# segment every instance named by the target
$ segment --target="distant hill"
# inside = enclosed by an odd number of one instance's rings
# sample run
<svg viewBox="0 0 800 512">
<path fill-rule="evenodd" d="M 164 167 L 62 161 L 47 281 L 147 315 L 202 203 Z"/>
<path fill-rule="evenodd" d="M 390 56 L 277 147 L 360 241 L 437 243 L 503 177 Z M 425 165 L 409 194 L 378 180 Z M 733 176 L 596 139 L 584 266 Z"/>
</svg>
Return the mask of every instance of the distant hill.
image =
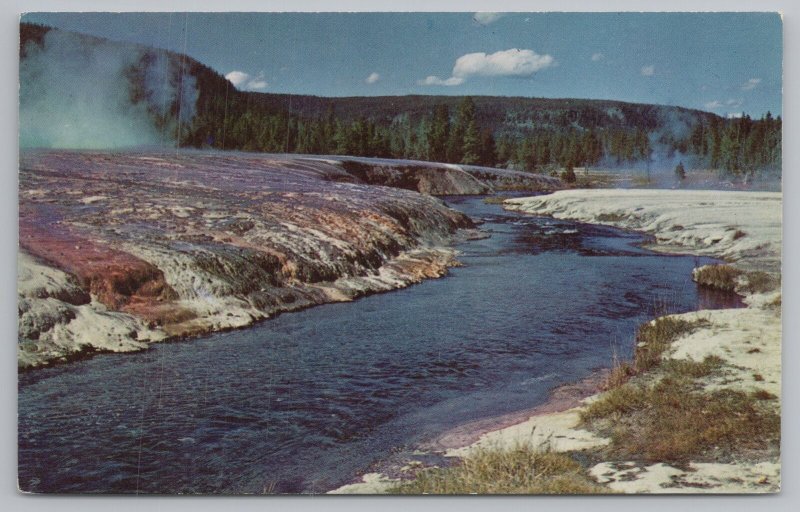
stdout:
<svg viewBox="0 0 800 512">
<path fill-rule="evenodd" d="M 562 99 L 491 96 L 473 96 L 478 120 L 492 130 L 513 129 L 522 131 L 536 127 L 545 129 L 582 128 L 640 127 L 652 130 L 665 127 L 676 120 L 683 122 L 690 128 L 699 120 L 708 121 L 719 117 L 712 113 L 679 107 L 629 103 L 608 100 Z M 407 115 L 413 120 L 419 120 L 430 115 L 436 105 L 446 105 L 451 112 L 455 112 L 463 100 L 464 96 L 435 96 L 429 95 L 346 97 L 329 98 L 313 96 L 246 92 L 252 103 L 266 109 L 287 110 L 291 108 L 293 113 L 307 117 L 323 116 L 330 108 L 334 110 L 338 118 L 350 121 L 363 117 L 387 124 L 401 115 Z"/>
<path fill-rule="evenodd" d="M 476 96 L 471 98 L 451 96 L 324 97 L 239 91 L 218 72 L 190 57 L 173 52 L 124 43 L 24 23 L 20 25 L 21 112 L 36 100 L 27 92 L 38 90 L 23 79 L 37 80 L 43 75 L 25 72 L 29 64 L 41 66 L 52 52 L 70 60 L 63 47 L 74 46 L 71 59 L 79 61 L 82 54 L 113 48 L 125 62 L 118 69 L 125 86 L 113 83 L 115 89 L 126 88 L 133 109 L 125 115 L 147 113 L 154 128 L 149 136 L 164 144 L 165 137 L 182 145 L 256 151 L 407 158 L 508 167 L 538 172 L 577 166 L 644 166 L 671 170 L 681 161 L 688 168 L 717 168 L 733 174 L 747 175 L 765 170 L 780 171 L 781 154 L 781 119 L 768 116 L 762 119 L 724 119 L 712 113 L 680 107 L 601 100 Z"/>
</svg>

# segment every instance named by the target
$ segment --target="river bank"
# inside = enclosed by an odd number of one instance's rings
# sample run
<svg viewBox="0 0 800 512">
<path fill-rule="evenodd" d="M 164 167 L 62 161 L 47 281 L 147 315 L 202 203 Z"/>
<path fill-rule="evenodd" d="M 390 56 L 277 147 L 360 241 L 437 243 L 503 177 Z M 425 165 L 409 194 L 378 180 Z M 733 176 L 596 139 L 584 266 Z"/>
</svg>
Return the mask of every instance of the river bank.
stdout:
<svg viewBox="0 0 800 512">
<path fill-rule="evenodd" d="M 580 461 L 584 476 L 603 486 L 596 489 L 576 484 L 571 492 L 671 493 L 759 493 L 780 491 L 780 418 L 781 324 L 780 295 L 781 197 L 779 193 L 643 190 L 570 190 L 543 196 L 506 200 L 506 209 L 640 231 L 653 235 L 651 250 L 699 254 L 725 259 L 731 266 L 695 270 L 696 280 L 738 291 L 748 307 L 740 309 L 706 310 L 662 317 L 640 328 L 634 359 L 632 363 L 620 362 L 590 396 L 572 395 L 572 402 L 559 399 L 559 390 L 544 408 L 464 427 L 441 439 L 447 455 L 467 461 L 524 450 L 563 454 Z M 417 477 L 411 484 L 376 474 L 365 475 L 362 482 L 333 491 L 339 493 L 420 492 L 471 492 L 458 484 L 465 478 L 453 470 L 409 468 L 406 476 Z M 494 420 L 494 429 L 474 439 L 476 434 L 487 429 Z M 492 480 L 492 474 L 481 476 L 482 480 Z M 708 279 L 724 274 L 726 279 Z M 507 424 L 529 414 L 529 418 Z"/>
<path fill-rule="evenodd" d="M 447 207 L 430 194 L 474 194 L 506 189 L 551 190 L 559 185 L 557 180 L 514 172 L 422 162 L 189 151 L 185 153 L 25 151 L 20 154 L 18 291 L 19 319 L 18 363 L 21 370 L 71 360 L 100 352 L 132 352 L 146 349 L 149 343 L 245 327 L 280 313 L 324 303 L 348 301 L 366 294 L 392 290 L 444 275 L 457 261 L 451 244 L 478 233 L 468 217 Z"/>
<path fill-rule="evenodd" d="M 726 300 L 713 303 L 691 283 L 691 271 L 699 262 L 694 256 L 663 256 L 638 247 L 647 237 L 624 230 L 517 214 L 474 196 L 447 196 L 446 205 L 474 219 L 489 236 L 454 246 L 463 265 L 449 269 L 447 278 L 430 280 L 392 293 L 372 294 L 353 302 L 329 304 L 279 316 L 253 326 L 178 342 L 151 344 L 147 350 L 124 355 L 101 354 L 68 364 L 21 373 L 18 391 L 20 486 L 33 492 L 260 493 L 319 493 L 341 486 L 366 471 L 383 472 L 384 460 L 404 458 L 406 450 L 466 423 L 534 408 L 546 401 L 550 389 L 579 380 L 596 368 L 608 366 L 616 353 L 628 358 L 630 348 L 622 345 L 641 323 L 652 317 L 652 306 L 667 297 L 674 312 L 694 311 L 699 303 L 723 308 Z M 420 457 L 422 463 L 437 463 L 438 457 Z M 621 341 L 615 352 L 612 339 Z M 563 311 L 573 311 L 567 322 Z"/>
</svg>

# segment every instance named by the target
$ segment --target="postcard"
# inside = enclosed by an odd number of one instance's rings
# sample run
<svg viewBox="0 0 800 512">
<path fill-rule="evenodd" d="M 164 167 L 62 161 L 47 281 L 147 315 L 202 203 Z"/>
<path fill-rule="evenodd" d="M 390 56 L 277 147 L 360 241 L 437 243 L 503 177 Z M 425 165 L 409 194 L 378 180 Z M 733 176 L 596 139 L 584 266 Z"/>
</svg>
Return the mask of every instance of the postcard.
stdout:
<svg viewBox="0 0 800 512">
<path fill-rule="evenodd" d="M 21 15 L 19 27 L 18 489 L 32 494 L 580 494 L 777 493 L 781 485 L 782 18 L 778 13 L 489 12 L 415 13 L 80 13 L 38 12 Z"/>
</svg>

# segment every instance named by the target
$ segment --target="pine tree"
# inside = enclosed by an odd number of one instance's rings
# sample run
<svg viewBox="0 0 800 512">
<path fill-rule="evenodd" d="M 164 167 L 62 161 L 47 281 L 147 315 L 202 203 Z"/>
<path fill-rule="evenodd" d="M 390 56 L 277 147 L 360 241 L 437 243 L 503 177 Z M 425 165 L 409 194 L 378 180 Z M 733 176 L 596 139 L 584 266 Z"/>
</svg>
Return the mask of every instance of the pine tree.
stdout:
<svg viewBox="0 0 800 512">
<path fill-rule="evenodd" d="M 468 124 L 464 134 L 463 145 L 463 155 L 461 161 L 461 163 L 469 165 L 477 164 L 480 160 L 481 149 L 480 142 L 480 138 L 476 123 L 473 117 Z"/>
<path fill-rule="evenodd" d="M 497 153 L 495 139 L 492 133 L 488 128 L 481 131 L 480 146 L 480 156 L 479 163 L 484 166 L 493 167 L 497 164 Z"/>
<path fill-rule="evenodd" d="M 682 162 L 683 161 L 679 162 L 674 171 L 676 176 L 678 180 L 683 181 L 686 177 L 686 172 Z"/>
<path fill-rule="evenodd" d="M 443 162 L 447 160 L 447 145 L 450 128 L 449 110 L 446 105 L 441 104 L 434 107 L 433 117 L 429 128 L 427 137 L 428 149 L 427 154 L 429 160 L 437 162 Z"/>
</svg>

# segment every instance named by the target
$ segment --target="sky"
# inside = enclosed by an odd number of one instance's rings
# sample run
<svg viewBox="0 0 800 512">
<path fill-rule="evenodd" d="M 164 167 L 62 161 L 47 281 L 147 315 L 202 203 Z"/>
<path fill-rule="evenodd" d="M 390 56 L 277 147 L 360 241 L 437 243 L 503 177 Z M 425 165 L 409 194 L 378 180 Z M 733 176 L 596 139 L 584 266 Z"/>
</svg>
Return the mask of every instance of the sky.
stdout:
<svg viewBox="0 0 800 512">
<path fill-rule="evenodd" d="M 709 111 L 725 116 L 779 114 L 782 107 L 782 26 L 779 14 L 772 13 L 266 13 L 34 13 L 23 16 L 22 20 L 123 41 L 128 41 L 186 53 L 226 76 L 241 90 L 335 96 L 434 94 L 606 99 L 673 105 Z"/>
</svg>

